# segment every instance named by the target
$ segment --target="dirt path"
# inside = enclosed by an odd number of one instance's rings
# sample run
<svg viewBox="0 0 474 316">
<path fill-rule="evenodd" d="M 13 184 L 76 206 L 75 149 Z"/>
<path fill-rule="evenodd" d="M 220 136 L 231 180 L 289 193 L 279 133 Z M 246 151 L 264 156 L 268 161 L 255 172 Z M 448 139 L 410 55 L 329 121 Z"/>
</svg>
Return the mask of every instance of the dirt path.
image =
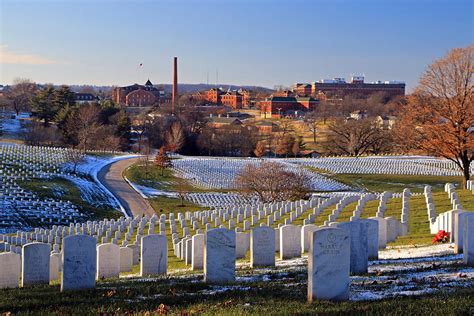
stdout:
<svg viewBox="0 0 474 316">
<path fill-rule="evenodd" d="M 125 180 L 122 175 L 125 169 L 137 162 L 139 158 L 133 158 L 129 159 L 121 160 L 108 165 L 101 169 L 98 175 L 99 180 L 119 201 L 129 215 L 147 215 L 151 216 L 155 213 L 149 202 L 133 189 Z"/>
</svg>

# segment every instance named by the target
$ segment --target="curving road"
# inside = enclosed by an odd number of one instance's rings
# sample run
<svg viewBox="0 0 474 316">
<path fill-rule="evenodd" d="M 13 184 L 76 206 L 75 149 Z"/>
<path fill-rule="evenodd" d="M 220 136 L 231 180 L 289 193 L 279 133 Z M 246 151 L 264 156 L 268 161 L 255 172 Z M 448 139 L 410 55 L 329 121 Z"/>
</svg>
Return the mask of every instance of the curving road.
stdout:
<svg viewBox="0 0 474 316">
<path fill-rule="evenodd" d="M 127 183 L 123 177 L 123 173 L 125 169 L 137 162 L 140 158 L 131 158 L 129 159 L 119 160 L 108 165 L 101 169 L 98 174 L 98 179 L 119 201 L 128 214 L 133 216 L 140 215 L 147 215 L 151 216 L 155 213 L 149 202 L 138 193 Z"/>
</svg>

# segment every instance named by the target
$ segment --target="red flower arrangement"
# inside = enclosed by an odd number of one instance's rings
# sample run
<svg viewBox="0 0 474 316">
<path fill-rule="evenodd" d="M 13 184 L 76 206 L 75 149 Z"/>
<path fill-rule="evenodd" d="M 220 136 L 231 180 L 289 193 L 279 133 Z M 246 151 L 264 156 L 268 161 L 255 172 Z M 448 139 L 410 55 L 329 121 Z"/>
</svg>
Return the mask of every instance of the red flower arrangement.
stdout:
<svg viewBox="0 0 474 316">
<path fill-rule="evenodd" d="M 439 231 L 435 236 L 432 241 L 433 244 L 438 243 L 445 243 L 449 241 L 449 233 L 443 230 L 439 230 Z"/>
</svg>

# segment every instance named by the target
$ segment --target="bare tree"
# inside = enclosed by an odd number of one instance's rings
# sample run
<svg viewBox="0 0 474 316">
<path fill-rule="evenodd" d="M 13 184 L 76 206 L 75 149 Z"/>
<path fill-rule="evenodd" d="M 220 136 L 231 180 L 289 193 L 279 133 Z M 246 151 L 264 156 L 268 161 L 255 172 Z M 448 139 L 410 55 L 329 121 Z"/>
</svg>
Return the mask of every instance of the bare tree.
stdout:
<svg viewBox="0 0 474 316">
<path fill-rule="evenodd" d="M 5 96 L 10 105 L 17 115 L 22 111 L 28 111 L 30 108 L 30 104 L 33 97 L 35 93 L 37 88 L 36 84 L 28 79 L 18 78 L 14 80 L 14 84 L 6 90 Z"/>
<path fill-rule="evenodd" d="M 173 152 L 177 152 L 182 148 L 184 144 L 186 139 L 184 130 L 180 121 L 177 120 L 172 122 L 167 131 L 165 137 L 167 146 L 169 150 Z"/>
<path fill-rule="evenodd" d="M 261 140 L 257 142 L 256 147 L 254 151 L 254 153 L 256 157 L 260 157 L 265 156 L 265 155 L 268 151 L 268 145 L 266 141 L 265 140 Z"/>
<path fill-rule="evenodd" d="M 100 110 L 98 106 L 92 104 L 88 104 L 79 108 L 77 112 L 69 118 L 67 123 L 69 129 L 75 130 L 77 134 L 77 139 L 80 147 L 84 153 L 89 149 L 91 149 L 102 135 L 99 135 L 99 131 L 101 130 L 101 125 L 98 120 L 100 114 Z"/>
<path fill-rule="evenodd" d="M 71 163 L 73 164 L 73 173 L 76 174 L 78 164 L 79 164 L 85 161 L 85 154 L 77 150 L 68 150 L 66 155 L 66 159 Z"/>
<path fill-rule="evenodd" d="M 184 203 L 186 196 L 188 192 L 188 183 L 186 179 L 178 177 L 176 177 L 174 181 L 174 187 L 177 194 L 180 199 L 180 206 L 183 207 L 185 206 Z"/>
<path fill-rule="evenodd" d="M 143 140 L 145 141 L 141 141 L 140 150 L 140 152 L 143 156 L 143 162 L 145 166 L 145 180 L 148 180 L 149 170 L 149 166 L 150 156 L 152 152 L 152 149 L 149 141 L 147 140 Z M 162 174 L 163 176 L 163 172 L 162 170 Z"/>
<path fill-rule="evenodd" d="M 28 124 L 26 129 L 23 134 L 23 138 L 26 144 L 36 146 L 44 145 L 49 146 L 54 146 L 61 145 L 61 136 L 57 128 L 52 126 L 46 127 L 42 124 L 35 121 L 33 121 Z"/>
<path fill-rule="evenodd" d="M 282 164 L 274 162 L 263 162 L 257 165 L 253 164 L 247 164 L 235 179 L 236 186 L 243 195 L 248 196 L 258 196 L 261 202 L 270 202 L 288 200 L 298 200 L 306 197 L 311 190 L 309 177 L 302 172 L 294 172 L 286 170 Z"/>
<path fill-rule="evenodd" d="M 408 103 L 404 108 L 403 114 L 396 127 L 400 141 L 409 148 L 420 149 L 433 155 L 443 157 L 454 162 L 463 174 L 465 187 L 470 177 L 470 166 L 474 158 L 474 86 L 473 82 L 474 64 L 474 44 L 464 48 L 457 48 L 452 50 L 444 57 L 429 65 L 422 77 L 416 90 L 408 99 Z"/>
<path fill-rule="evenodd" d="M 358 156 L 370 152 L 371 148 L 381 141 L 386 135 L 381 128 L 373 121 L 369 119 L 355 120 L 350 120 L 346 121 L 340 118 L 335 120 L 328 125 L 329 132 L 327 144 L 327 147 L 329 151 L 335 154 L 344 154 Z"/>
<path fill-rule="evenodd" d="M 283 119 L 279 121 L 278 129 L 281 136 L 283 137 L 290 133 L 294 131 L 293 126 L 291 120 L 287 119 Z"/>
<path fill-rule="evenodd" d="M 316 138 L 318 129 L 318 123 L 316 119 L 314 118 L 307 118 L 309 119 L 305 120 L 305 125 L 308 130 L 312 133 L 313 138 L 313 142 L 316 143 Z"/>
</svg>

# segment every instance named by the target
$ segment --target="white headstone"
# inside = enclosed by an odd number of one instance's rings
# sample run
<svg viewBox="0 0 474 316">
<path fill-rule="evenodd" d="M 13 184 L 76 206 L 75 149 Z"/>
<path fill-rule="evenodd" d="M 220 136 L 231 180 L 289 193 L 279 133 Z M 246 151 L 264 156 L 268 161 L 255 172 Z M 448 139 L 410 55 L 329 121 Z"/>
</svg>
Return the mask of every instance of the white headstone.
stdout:
<svg viewBox="0 0 474 316">
<path fill-rule="evenodd" d="M 280 227 L 280 260 L 295 258 L 301 256 L 301 227 L 295 225 L 290 224 Z"/>
<path fill-rule="evenodd" d="M 205 282 L 214 283 L 222 283 L 235 281 L 236 242 L 235 231 L 222 228 L 212 229 L 207 231 L 205 241 L 204 264 L 204 278 Z"/>
<path fill-rule="evenodd" d="M 59 275 L 60 259 L 59 254 L 51 254 L 50 257 L 50 274 L 49 272 L 50 277 L 50 281 L 53 281 L 58 279 Z"/>
<path fill-rule="evenodd" d="M 184 241 L 184 256 L 185 264 L 187 265 L 191 265 L 192 263 L 192 238 L 186 238 Z"/>
<path fill-rule="evenodd" d="M 120 250 L 119 246 L 112 243 L 107 243 L 105 244 L 101 244 L 97 246 L 97 279 L 118 277 L 120 272 Z"/>
<path fill-rule="evenodd" d="M 250 235 L 249 233 L 237 232 L 236 235 L 236 258 L 238 259 L 245 258 L 246 254 L 250 247 Z"/>
<path fill-rule="evenodd" d="M 137 245 L 133 244 L 129 244 L 125 247 L 132 249 L 133 253 L 132 258 L 132 264 L 135 265 L 139 264 L 140 260 L 140 247 Z"/>
<path fill-rule="evenodd" d="M 376 217 L 371 217 L 368 219 L 375 220 L 378 222 L 378 236 L 379 240 L 378 241 L 378 245 L 379 249 L 383 249 L 386 248 L 387 240 L 387 222 L 384 218 Z"/>
<path fill-rule="evenodd" d="M 49 284 L 50 278 L 50 245 L 45 243 L 30 243 L 23 246 L 22 251 L 22 276 L 21 285 L 22 287 L 31 285 L 42 284 Z"/>
<path fill-rule="evenodd" d="M 127 247 L 120 247 L 120 272 L 128 272 L 132 271 L 133 263 L 133 251 L 131 248 Z"/>
<path fill-rule="evenodd" d="M 0 253 L 0 289 L 7 288 L 16 288 L 20 286 L 20 282 L 21 259 L 19 254 L 9 252 Z"/>
<path fill-rule="evenodd" d="M 141 251 L 140 274 L 142 277 L 145 276 L 161 274 L 167 274 L 167 257 L 168 253 L 167 246 L 167 240 L 165 236 L 161 235 L 148 235 L 143 237 L 141 241 Z"/>
<path fill-rule="evenodd" d="M 356 221 L 340 223 L 336 227 L 347 230 L 350 236 L 350 270 L 352 274 L 367 273 L 368 271 L 368 253 L 367 230 L 367 225 L 359 220 Z"/>
<path fill-rule="evenodd" d="M 275 230 L 271 227 L 265 226 L 260 227 L 256 227 L 251 230 L 250 246 L 251 267 L 262 266 L 275 266 Z"/>
<path fill-rule="evenodd" d="M 63 270 L 61 276 L 61 291 L 70 290 L 75 290 L 91 288 L 95 288 L 97 266 L 96 265 L 97 254 L 96 249 L 96 238 L 86 235 L 73 235 L 65 237 L 63 240 L 62 251 Z"/>
<path fill-rule="evenodd" d="M 314 231 L 312 236 L 308 261 L 308 301 L 311 302 L 316 299 L 327 300 L 345 300 L 349 299 L 350 248 L 351 245 L 349 231 L 342 229 L 329 227 L 327 228 L 321 228 Z"/>
<path fill-rule="evenodd" d="M 310 241 L 312 237 L 312 233 L 318 228 L 316 225 L 312 224 L 306 224 L 308 225 L 304 225 L 301 230 L 301 242 L 302 250 L 301 248 L 302 253 L 308 252 L 309 250 L 310 245 Z"/>
<path fill-rule="evenodd" d="M 202 270 L 203 268 L 204 256 L 204 243 L 205 235 L 203 234 L 197 234 L 192 237 L 192 260 L 191 264 L 192 268 L 193 271 L 198 270 Z"/>
<path fill-rule="evenodd" d="M 378 258 L 379 242 L 379 225 L 377 220 L 369 219 L 360 219 L 361 220 L 358 220 L 367 225 L 367 232 L 368 252 L 368 256 L 369 260 L 377 260 Z"/>
<path fill-rule="evenodd" d="M 464 225 L 463 232 L 464 230 L 463 239 L 463 251 L 464 263 L 469 266 L 474 266 L 474 214 L 472 212 L 464 217 Z"/>
</svg>

